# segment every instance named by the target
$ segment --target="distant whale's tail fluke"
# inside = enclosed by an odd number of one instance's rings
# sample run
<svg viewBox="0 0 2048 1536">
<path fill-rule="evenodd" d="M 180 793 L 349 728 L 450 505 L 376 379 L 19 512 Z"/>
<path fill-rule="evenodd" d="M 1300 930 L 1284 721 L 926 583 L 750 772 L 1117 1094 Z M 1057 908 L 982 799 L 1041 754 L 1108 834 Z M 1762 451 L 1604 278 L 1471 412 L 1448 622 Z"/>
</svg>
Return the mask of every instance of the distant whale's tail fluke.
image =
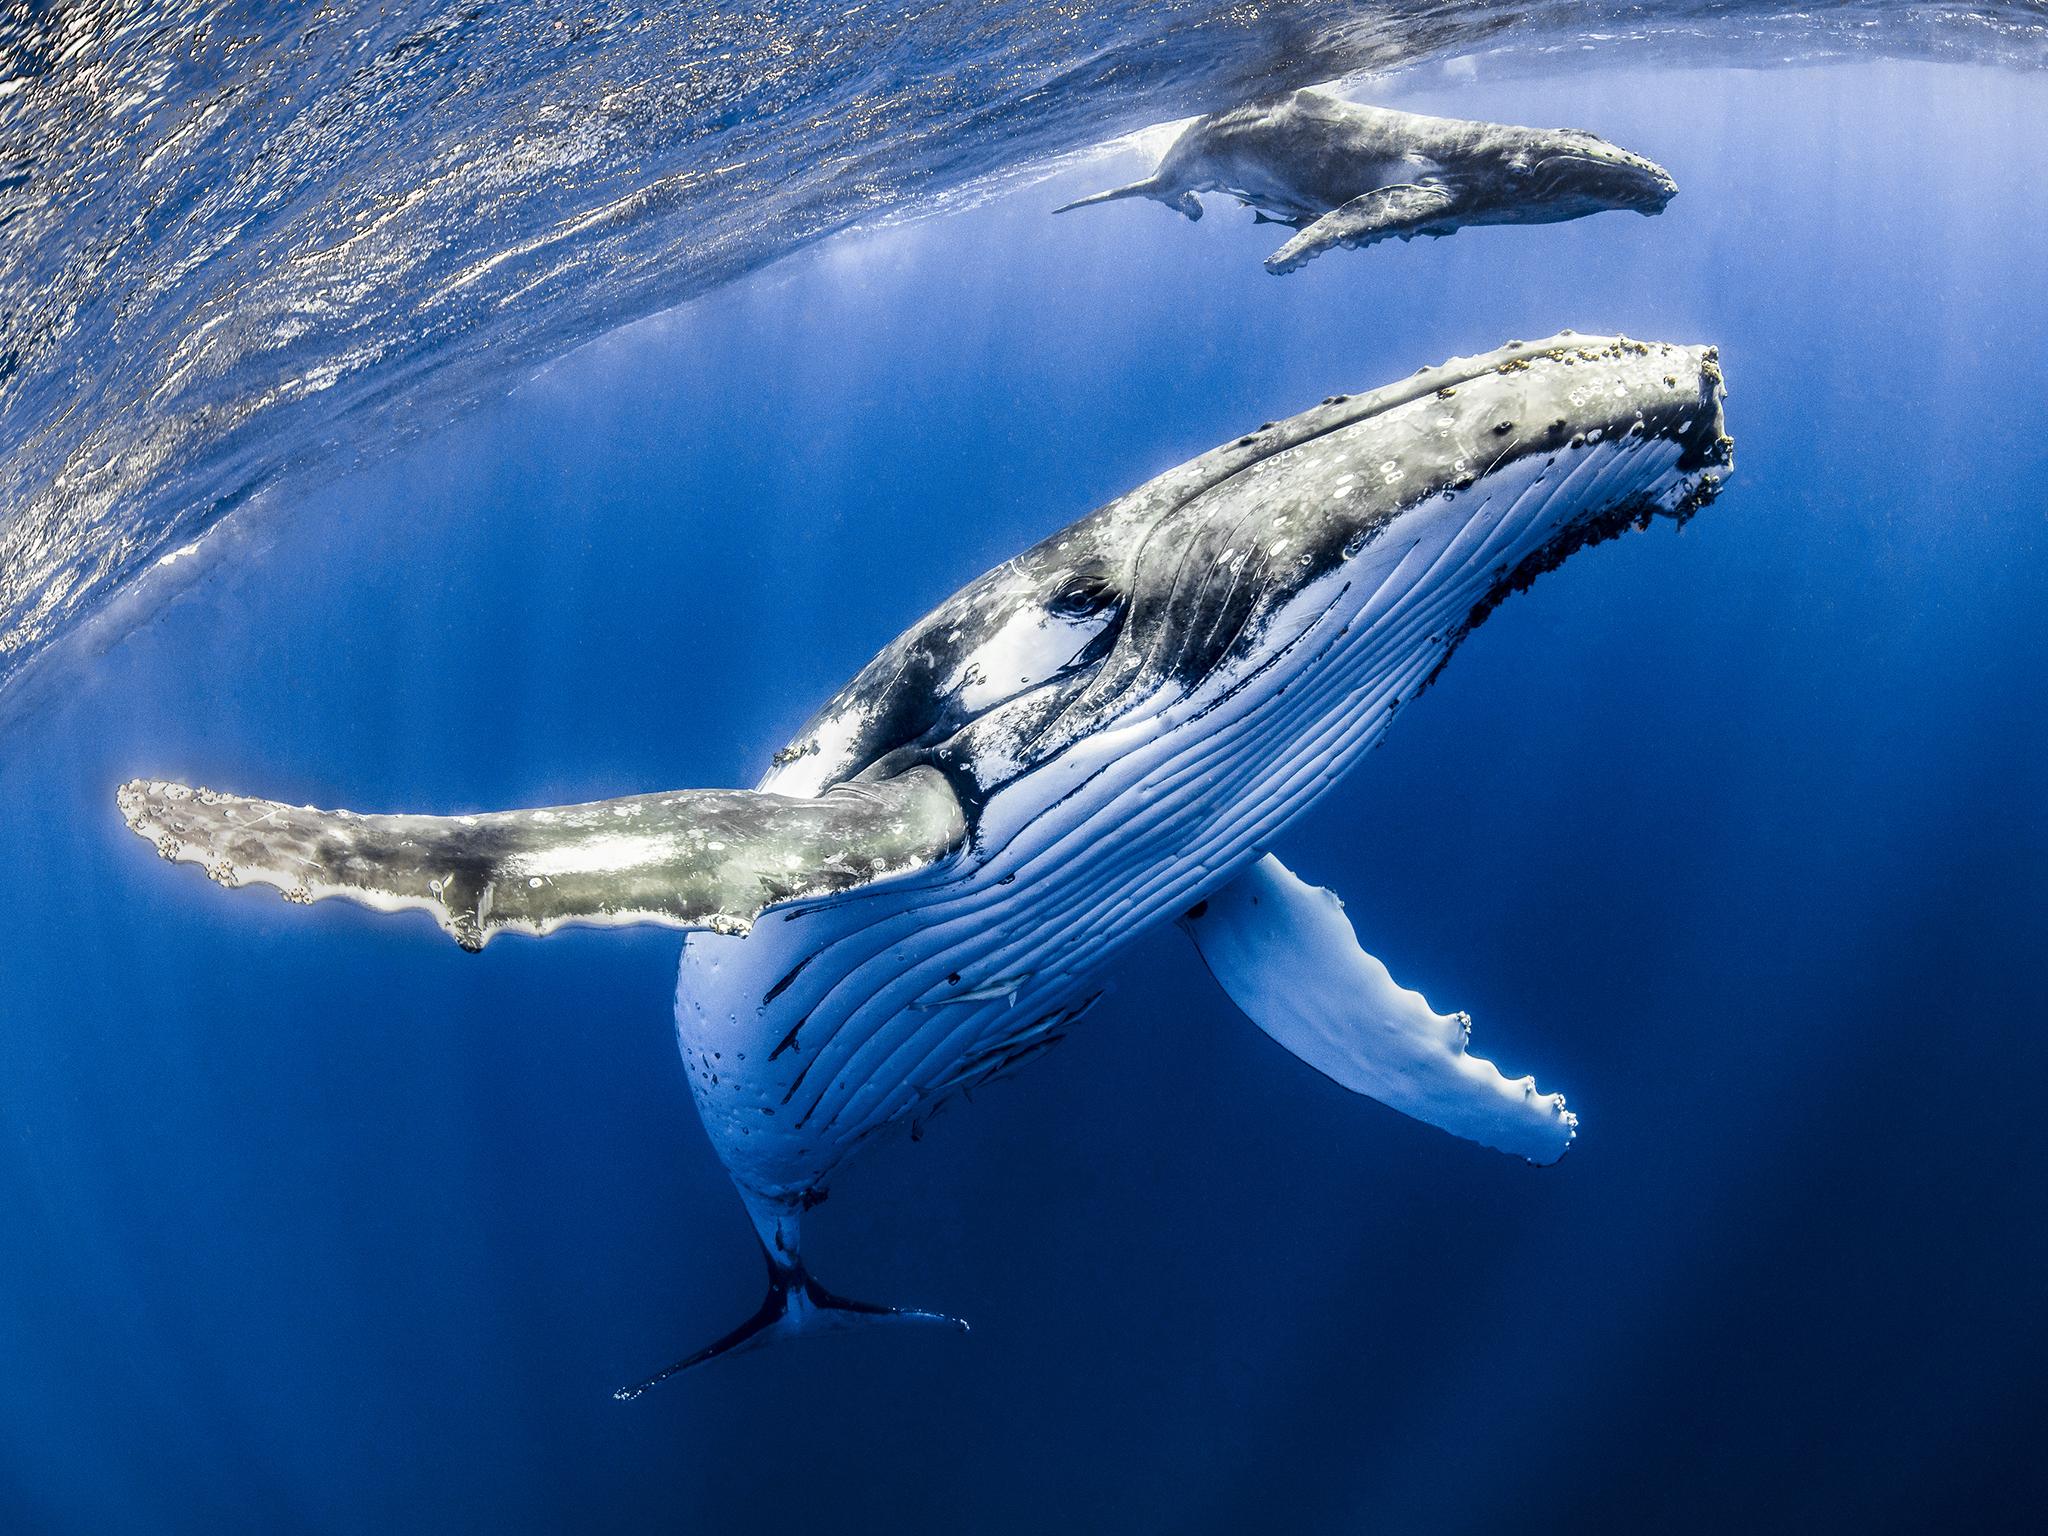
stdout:
<svg viewBox="0 0 2048 1536">
<path fill-rule="evenodd" d="M 768 1272 L 768 1293 L 756 1313 L 721 1338 L 638 1383 L 613 1392 L 615 1401 L 630 1402 L 659 1384 L 707 1362 L 801 1334 L 846 1331 L 870 1324 L 922 1324 L 966 1333 L 968 1325 L 957 1317 L 920 1309 L 887 1306 L 845 1298 L 822 1287 L 808 1272 L 792 1247 L 781 1256 L 765 1242 L 762 1246 Z M 784 1221 L 782 1228 L 793 1228 L 793 1220 Z"/>
<path fill-rule="evenodd" d="M 1200 220 L 1203 206 L 1193 193 L 1185 191 L 1175 193 L 1160 177 L 1154 176 L 1140 181 L 1087 196 L 1052 210 L 1056 214 L 1088 206 L 1135 197 L 1144 197 L 1159 201 L 1181 213 L 1191 220 Z"/>
</svg>

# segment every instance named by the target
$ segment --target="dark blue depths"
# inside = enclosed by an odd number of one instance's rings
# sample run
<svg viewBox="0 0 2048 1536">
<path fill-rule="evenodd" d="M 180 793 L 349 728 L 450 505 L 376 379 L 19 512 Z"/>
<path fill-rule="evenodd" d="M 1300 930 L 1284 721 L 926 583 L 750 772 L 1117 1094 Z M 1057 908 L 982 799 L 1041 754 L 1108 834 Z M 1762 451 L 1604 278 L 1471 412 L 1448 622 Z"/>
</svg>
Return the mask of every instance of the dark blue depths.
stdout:
<svg viewBox="0 0 2048 1536">
<path fill-rule="evenodd" d="M 1336 255 L 1280 282 L 1258 268 L 1275 232 L 1220 207 L 1198 228 L 1141 204 L 1048 221 L 1043 210 L 1128 168 L 1100 165 L 941 220 L 853 235 L 582 352 L 404 458 L 332 485 L 14 731 L 0 777 L 0 1523 L 44 1531 L 681 1530 L 1520 1532 L 2021 1529 L 2048 1491 L 2034 1448 L 2047 1357 L 2042 930 L 2048 911 L 2048 414 L 2047 89 L 2025 75 L 1862 65 L 1833 71 L 1573 76 L 1414 90 L 1403 105 L 1586 126 L 1670 165 L 1684 190 L 1668 211 Z M 1568 1092 L 1586 1125 L 1564 1165 L 1538 1172 L 1405 1121 L 1318 1078 L 1234 1014 L 1174 933 L 1137 944 L 1089 1024 L 1043 1062 L 852 1165 L 809 1225 L 813 1265 L 836 1289 L 966 1314 L 975 1333 L 837 1338 L 732 1361 L 622 1408 L 608 1392 L 730 1326 L 758 1299 L 758 1263 L 743 1215 L 695 1121 L 668 1036 L 673 934 L 577 932 L 464 956 L 428 923 L 221 893 L 126 836 L 110 790 L 138 772 L 359 809 L 471 809 L 750 781 L 809 710 L 897 629 L 968 577 L 1146 475 L 1324 395 L 1563 325 L 1723 346 L 1740 469 L 1708 514 L 1591 552 L 1500 611 L 1366 765 L 1278 849 L 1345 897 L 1365 944 L 1438 1006 L 1470 1009 L 1480 1051 Z"/>
</svg>

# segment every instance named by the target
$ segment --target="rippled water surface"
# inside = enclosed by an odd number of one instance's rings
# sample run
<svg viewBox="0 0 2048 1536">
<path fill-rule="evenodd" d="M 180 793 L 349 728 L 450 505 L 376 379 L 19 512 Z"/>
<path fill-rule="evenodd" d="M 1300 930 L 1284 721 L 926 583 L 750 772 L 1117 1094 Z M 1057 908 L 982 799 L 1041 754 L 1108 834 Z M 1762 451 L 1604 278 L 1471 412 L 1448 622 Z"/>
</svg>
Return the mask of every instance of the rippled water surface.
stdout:
<svg viewBox="0 0 2048 1536">
<path fill-rule="evenodd" d="M 379 5 L 13 4 L 0 17 L 0 684 L 150 566 L 286 475 L 385 450 L 514 383 L 529 367 L 613 325 L 697 294 L 838 227 L 1129 129 L 1359 69 L 1395 70 L 1431 59 L 1504 49 L 1528 61 L 1587 52 L 1766 59 L 1880 51 L 2040 65 L 2046 45 L 2042 6 L 1682 4 L 1221 4 L 1176 0 L 1070 5 L 984 3 L 694 6 L 419 1 Z"/>
<path fill-rule="evenodd" d="M 2032 1532 L 2048 1494 L 2037 1451 L 2048 1344 L 2040 931 L 2048 906 L 2048 384 L 2048 85 L 2037 7 L 986 5 L 674 12 L 607 7 L 11 8 L 0 80 L 0 611 L 15 680 L 0 760 L 0 1532 L 558 1531 L 1716 1533 Z M 752 781 L 809 712 L 905 624 L 994 563 L 1161 469 L 1324 397 L 1562 326 L 1721 346 L 1738 473 L 1699 517 L 1587 551 L 1502 606 L 1373 754 L 1275 849 L 1342 897 L 1368 949 L 1585 1116 L 1572 1156 L 1538 1171 L 1405 1120 L 1320 1078 L 1242 1019 L 1170 930 L 1119 955 L 1103 1004 L 1046 1058 L 850 1164 L 806 1224 L 808 1257 L 835 1288 L 965 1315 L 973 1334 L 819 1338 L 733 1360 L 623 1406 L 609 1396 L 756 1306 L 760 1259 L 674 1052 L 675 934 L 579 930 L 463 955 L 426 921 L 219 890 L 126 832 L 112 789 L 140 774 L 361 809 L 475 810 Z M 1198 226 L 1134 202 L 1051 219 L 1053 205 L 1144 172 L 1152 150 L 1104 137 L 1355 63 L 1387 69 L 1357 88 L 1415 110 L 1591 128 L 1672 168 L 1670 208 L 1335 254 L 1282 281 L 1260 270 L 1276 231 L 1220 201 Z"/>
</svg>

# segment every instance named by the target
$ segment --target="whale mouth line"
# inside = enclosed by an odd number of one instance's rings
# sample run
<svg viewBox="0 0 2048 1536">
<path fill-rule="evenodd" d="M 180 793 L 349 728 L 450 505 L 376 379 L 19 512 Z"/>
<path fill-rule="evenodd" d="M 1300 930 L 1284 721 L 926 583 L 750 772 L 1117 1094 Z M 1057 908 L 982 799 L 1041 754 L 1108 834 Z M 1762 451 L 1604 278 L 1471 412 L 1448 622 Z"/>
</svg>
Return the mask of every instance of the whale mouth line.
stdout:
<svg viewBox="0 0 2048 1536">
<path fill-rule="evenodd" d="M 1636 155 L 1619 156 L 1569 148 L 1543 156 L 1536 167 L 1536 190 L 1543 196 L 1567 196 L 1581 190 L 1580 179 L 1590 174 L 1631 175 L 1637 182 L 1607 199 L 1617 206 L 1660 212 L 1678 192 L 1677 180 L 1662 165 Z"/>
<path fill-rule="evenodd" d="M 1316 445 L 1334 435 L 1373 425 L 1430 397 L 1446 402 L 1476 384 L 1542 371 L 1603 367 L 1612 363 L 1632 365 L 1662 350 L 1673 370 L 1663 378 L 1667 391 L 1676 387 L 1681 371 L 1697 377 L 1698 394 L 1682 391 L 1643 405 L 1625 435 L 1663 438 L 1679 448 L 1675 469 L 1689 481 L 1679 496 L 1696 493 L 1695 477 L 1733 464 L 1720 406 L 1721 380 L 1715 349 L 1696 351 L 1682 364 L 1661 344 L 1564 332 L 1537 342 L 1512 342 L 1489 353 L 1454 360 L 1356 398 L 1336 397 L 1284 423 L 1271 424 L 1213 453 L 1224 456 L 1175 491 L 1176 510 L 1206 497 L 1240 496 L 1257 503 L 1260 493 L 1241 482 L 1270 460 L 1318 452 Z M 1602 404 L 1566 382 L 1539 386 L 1521 407 L 1544 409 L 1544 422 L 1499 420 L 1492 430 L 1511 434 L 1495 452 L 1487 438 L 1488 459 L 1422 454 L 1419 481 L 1391 500 L 1374 527 L 1383 528 L 1439 497 L 1464 496 L 1516 461 L 1600 442 L 1606 432 L 1624 433 L 1618 422 L 1601 424 Z M 1160 680 L 1164 671 L 1185 672 L 1191 652 L 1214 661 L 1230 649 L 1231 637 L 1211 618 L 1202 633 L 1214 645 L 1174 648 L 1156 636 L 1146 642 L 1146 656 L 1129 662 L 1118 694 Z M 1099 675 L 1064 711 L 1082 717 L 1102 711 L 1110 679 Z M 1631 521 L 1668 510 L 1660 504 L 1649 511 L 1636 507 L 1604 514 L 1600 525 L 1619 532 Z M 1185 577 L 1205 590 L 1215 585 L 1207 571 L 1189 575 L 1184 551 L 1172 589 L 1177 598 Z M 1564 543 L 1551 552 L 1551 564 L 1559 563 L 1588 537 L 1561 526 Z M 1236 548 L 1241 543 L 1235 532 L 1214 542 Z M 1177 605 L 1199 613 L 1203 602 Z M 1541 573 L 1531 568 L 1522 585 Z"/>
<path fill-rule="evenodd" d="M 1710 470 L 1698 474 L 1691 488 L 1672 505 L 1651 495 L 1616 507 L 1591 518 L 1564 525 L 1550 541 L 1521 560 L 1488 588 L 1448 636 L 1448 644 L 1426 677 L 1417 695 L 1434 685 L 1462 643 L 1494 614 L 1509 596 L 1527 591 L 1539 577 L 1549 574 L 1581 552 L 1632 533 L 1646 532 L 1658 518 L 1669 519 L 1679 530 L 1720 494 L 1724 484 L 1720 474 Z"/>
</svg>

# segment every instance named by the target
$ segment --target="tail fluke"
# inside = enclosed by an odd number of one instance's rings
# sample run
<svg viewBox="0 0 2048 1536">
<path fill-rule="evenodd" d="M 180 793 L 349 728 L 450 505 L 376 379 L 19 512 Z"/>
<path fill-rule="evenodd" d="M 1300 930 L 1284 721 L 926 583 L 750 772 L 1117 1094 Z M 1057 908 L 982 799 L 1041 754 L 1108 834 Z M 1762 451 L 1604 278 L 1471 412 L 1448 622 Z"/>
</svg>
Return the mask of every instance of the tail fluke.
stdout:
<svg viewBox="0 0 2048 1536">
<path fill-rule="evenodd" d="M 1192 221 L 1202 218 L 1202 205 L 1193 192 L 1184 190 L 1176 193 L 1158 175 L 1131 184 L 1087 196 L 1052 210 L 1055 214 L 1093 205 L 1135 197 L 1145 197 L 1159 201 Z"/>
<path fill-rule="evenodd" d="M 844 1298 L 820 1286 L 798 1262 L 780 1262 L 764 1248 L 769 1276 L 768 1294 L 755 1314 L 726 1335 L 643 1381 L 613 1392 L 615 1401 L 629 1402 L 669 1379 L 712 1360 L 804 1333 L 843 1331 L 867 1324 L 882 1323 L 935 1325 L 961 1332 L 969 1331 L 966 1322 L 948 1315 L 914 1308 L 891 1307 Z"/>
<path fill-rule="evenodd" d="M 1156 196 L 1161 189 L 1155 177 L 1146 179 L 1127 185 L 1089 195 L 1054 209 L 1055 215 L 1080 208 L 1128 198 Z"/>
</svg>

